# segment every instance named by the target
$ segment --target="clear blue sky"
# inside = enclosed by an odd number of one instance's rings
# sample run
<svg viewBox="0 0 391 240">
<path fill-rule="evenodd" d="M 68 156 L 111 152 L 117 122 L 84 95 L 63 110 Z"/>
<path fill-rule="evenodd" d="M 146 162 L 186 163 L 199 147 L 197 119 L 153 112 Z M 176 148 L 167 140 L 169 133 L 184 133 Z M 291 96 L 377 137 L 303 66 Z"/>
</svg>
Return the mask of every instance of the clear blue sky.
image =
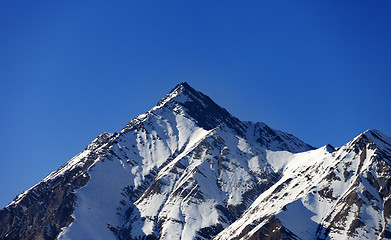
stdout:
<svg viewBox="0 0 391 240">
<path fill-rule="evenodd" d="M 5 206 L 18 194 L 32 186 L 82 150 L 100 133 L 119 131 L 132 118 L 150 109 L 179 82 L 186 81 L 196 89 L 202 91 L 241 120 L 262 121 L 274 128 L 286 131 L 317 147 L 330 143 L 337 146 L 343 145 L 364 130 L 373 127 L 391 136 L 391 4 L 389 0 L 315 1 L 311 0 L 203 1 L 124 1 L 73 0 L 67 1 L 8 1 L 0 1 L 0 78 L 1 84 L 0 105 L 0 149 L 1 153 L 0 184 L 0 207 Z"/>
</svg>

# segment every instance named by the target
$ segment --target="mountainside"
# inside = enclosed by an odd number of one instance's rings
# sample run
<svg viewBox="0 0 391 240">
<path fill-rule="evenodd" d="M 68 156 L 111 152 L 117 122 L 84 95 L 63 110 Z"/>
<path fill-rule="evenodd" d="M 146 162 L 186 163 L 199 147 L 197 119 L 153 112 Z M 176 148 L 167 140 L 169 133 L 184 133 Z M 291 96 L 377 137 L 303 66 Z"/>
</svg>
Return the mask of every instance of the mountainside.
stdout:
<svg viewBox="0 0 391 240">
<path fill-rule="evenodd" d="M 331 239 L 363 238 L 372 239 L 390 237 L 390 187 L 391 139 L 375 130 L 369 130 L 339 149 L 335 149 L 331 146 L 315 149 L 292 135 L 270 128 L 266 124 L 240 121 L 205 95 L 195 90 L 185 82 L 178 85 L 151 110 L 133 119 L 117 134 L 102 133 L 82 152 L 30 189 L 18 196 L 6 207 L 0 211 L 0 239 L 119 239 L 123 240 L 144 239 Z"/>
<path fill-rule="evenodd" d="M 391 139 L 375 130 L 368 130 L 337 150 L 329 145 L 319 149 L 288 156 L 281 177 L 278 182 L 260 195 L 243 215 L 243 216 L 213 239 L 219 240 L 226 239 L 354 239 L 390 239 L 391 203 L 390 195 L 391 185 L 391 173 L 390 169 L 391 159 Z"/>
</svg>

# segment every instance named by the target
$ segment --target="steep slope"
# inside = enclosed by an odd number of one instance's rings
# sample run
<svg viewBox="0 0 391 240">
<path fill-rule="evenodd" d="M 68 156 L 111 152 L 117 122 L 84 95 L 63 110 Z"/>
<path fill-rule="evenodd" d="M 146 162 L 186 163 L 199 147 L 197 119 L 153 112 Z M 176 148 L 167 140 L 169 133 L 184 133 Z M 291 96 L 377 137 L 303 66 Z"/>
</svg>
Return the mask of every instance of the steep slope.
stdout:
<svg viewBox="0 0 391 240">
<path fill-rule="evenodd" d="M 81 153 L 35 186 L 19 196 L 0 212 L 0 239 L 105 239 L 209 239 L 228 226 L 240 216 L 263 191 L 271 186 L 279 179 L 282 168 L 267 162 L 267 151 L 302 152 L 313 148 L 292 135 L 269 128 L 266 124 L 258 123 L 242 122 L 217 105 L 208 97 L 192 88 L 186 83 L 181 83 L 162 99 L 156 107 L 132 120 L 121 132 L 113 134 L 103 134 L 95 140 Z"/>
<path fill-rule="evenodd" d="M 0 239 L 12 239 L 16 240 L 23 239 L 54 239 L 58 234 L 61 228 L 70 224 L 74 220 L 72 215 L 77 197 L 73 193 L 74 190 L 83 186 L 88 182 L 90 178 L 87 171 L 93 164 L 101 159 L 109 150 L 111 146 L 111 141 L 116 135 L 105 133 L 98 137 L 83 151 L 32 188 L 19 195 L 6 207 L 0 211 Z"/>
<path fill-rule="evenodd" d="M 278 182 L 260 195 L 243 215 L 243 216 L 214 238 L 219 240 L 226 239 L 378 239 L 391 238 L 390 225 L 390 209 L 391 205 L 390 194 L 391 182 L 390 178 L 391 150 L 391 139 L 375 130 L 368 130 L 337 150 L 330 146 L 302 153 L 286 155 L 282 158 L 280 152 L 268 152 L 268 158 L 272 164 L 274 162 L 283 167 L 283 173 Z M 283 164 L 274 159 L 284 159 Z"/>
<path fill-rule="evenodd" d="M 223 124 L 209 132 L 186 152 L 179 155 L 158 173 L 151 185 L 135 203 L 135 207 L 132 211 L 137 210 L 137 216 L 131 215 L 121 231 L 121 237 L 125 239 L 130 235 L 133 239 L 147 234 L 158 236 L 162 239 L 209 239 L 226 227 L 241 215 L 258 195 L 276 181 L 279 176 L 265 160 L 265 149 L 257 143 L 249 141 L 242 137 L 235 135 L 235 131 Z M 143 232 L 138 232 L 131 231 L 134 225 L 143 225 Z"/>
</svg>

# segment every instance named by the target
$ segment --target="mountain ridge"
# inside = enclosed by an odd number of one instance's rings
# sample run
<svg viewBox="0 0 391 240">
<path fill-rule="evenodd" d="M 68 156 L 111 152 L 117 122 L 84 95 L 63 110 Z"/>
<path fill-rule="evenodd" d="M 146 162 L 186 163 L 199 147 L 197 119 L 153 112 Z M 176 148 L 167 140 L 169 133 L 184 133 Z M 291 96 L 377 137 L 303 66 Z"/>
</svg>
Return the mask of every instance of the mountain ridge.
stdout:
<svg viewBox="0 0 391 240">
<path fill-rule="evenodd" d="M 302 162 L 303 166 L 296 166 L 285 174 L 276 185 L 264 192 L 260 196 L 241 218 L 219 234 L 213 239 L 257 239 L 262 234 L 287 239 L 361 239 L 390 238 L 390 217 L 388 213 L 391 206 L 390 195 L 390 157 L 384 158 L 377 154 L 382 151 L 371 139 L 377 139 L 381 133 L 383 139 L 388 137 L 376 130 L 367 130 L 339 149 L 330 153 L 326 150 L 327 146 L 308 152 L 298 154 L 305 155 L 296 159 Z M 266 200 L 278 198 L 279 206 L 270 205 Z M 372 215 L 364 220 L 361 212 L 363 208 Z M 379 223 L 372 223 L 367 219 L 376 219 L 384 214 Z M 299 188 L 301 192 L 295 191 L 285 191 L 290 188 Z M 322 157 L 310 157 L 318 151 Z M 313 180 L 318 173 L 323 173 L 317 180 Z M 336 183 L 348 186 L 346 187 L 337 186 Z M 357 215 L 351 217 L 352 213 Z M 371 136 L 375 132 L 376 136 Z M 300 174 L 291 174 L 297 172 Z"/>
<path fill-rule="evenodd" d="M 343 154 L 348 151 L 359 158 L 364 150 L 369 153 L 374 143 L 382 147 L 375 153 L 390 162 L 390 138 L 376 130 L 368 130 L 351 141 L 349 147 L 335 149 L 327 146 L 316 149 L 290 134 L 275 130 L 263 123 L 242 122 L 207 96 L 189 86 L 186 82 L 181 82 L 150 110 L 134 118 L 118 133 L 102 133 L 80 153 L 33 187 L 17 197 L 5 208 L 0 211 L 0 239 L 11 239 L 212 239 L 225 239 L 226 233 L 235 228 L 237 222 L 246 217 L 266 195 L 272 192 L 270 199 L 283 193 L 292 194 L 285 188 L 292 185 L 298 171 L 309 172 L 293 162 L 307 160 L 309 155 L 315 157 L 314 164 L 320 169 L 330 171 L 324 177 L 335 183 L 337 178 L 345 178 L 345 172 L 340 176 L 319 160 L 318 156 L 327 156 L 327 164 L 339 164 L 340 159 L 352 159 Z M 291 208 L 287 204 L 296 204 L 307 209 L 305 204 L 291 201 L 289 197 L 279 201 L 287 203 L 283 206 L 270 207 L 277 215 L 266 213 L 268 221 L 249 231 L 255 234 L 269 234 L 273 226 L 280 226 L 279 236 L 303 238 L 300 232 L 291 229 L 282 219 L 289 219 L 289 214 L 278 215 L 278 211 Z M 327 224 L 313 234 L 327 235 L 335 228 Z M 333 198 L 333 193 L 322 188 L 319 195 Z M 305 187 L 314 183 L 303 177 L 303 191 L 307 191 Z M 379 185 L 388 186 L 388 180 L 380 179 Z M 388 196 L 388 190 L 379 188 L 384 196 Z M 368 159 L 356 167 L 368 166 Z M 388 236 L 388 229 L 384 226 L 382 234 Z M 347 167 L 346 174 L 351 177 Z M 242 226 L 249 226 L 246 221 Z M 319 183 L 325 185 L 320 178 Z"/>
</svg>

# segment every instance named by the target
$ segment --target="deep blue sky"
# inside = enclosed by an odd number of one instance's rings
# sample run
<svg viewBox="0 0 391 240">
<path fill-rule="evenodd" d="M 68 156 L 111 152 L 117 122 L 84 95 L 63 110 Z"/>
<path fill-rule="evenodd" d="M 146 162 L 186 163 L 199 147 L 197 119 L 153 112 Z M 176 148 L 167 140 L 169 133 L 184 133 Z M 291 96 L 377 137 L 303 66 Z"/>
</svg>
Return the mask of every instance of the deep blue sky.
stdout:
<svg viewBox="0 0 391 240">
<path fill-rule="evenodd" d="M 124 1 L 43 1 L 0 1 L 0 79 L 1 83 L 0 106 L 0 150 L 1 154 L 0 183 L 0 207 L 5 206 L 18 194 L 32 186 L 82 150 L 100 133 L 120 131 L 131 118 L 150 109 L 179 82 L 186 81 L 196 89 L 203 92 L 240 119 L 265 122 L 274 128 L 286 131 L 317 147 L 330 143 L 337 146 L 342 145 L 366 129 L 375 128 L 390 136 L 391 94 L 391 4 L 389 0 L 316 1 L 310 0 L 198 1 Z"/>
</svg>

